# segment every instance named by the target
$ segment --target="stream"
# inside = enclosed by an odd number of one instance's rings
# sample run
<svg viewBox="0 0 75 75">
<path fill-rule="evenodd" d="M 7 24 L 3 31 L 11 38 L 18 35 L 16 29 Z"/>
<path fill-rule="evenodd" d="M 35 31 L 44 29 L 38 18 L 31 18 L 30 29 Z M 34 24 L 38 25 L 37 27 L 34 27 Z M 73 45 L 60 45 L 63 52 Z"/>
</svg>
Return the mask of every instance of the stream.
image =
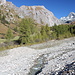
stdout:
<svg viewBox="0 0 75 75">
<path fill-rule="evenodd" d="M 42 55 L 38 58 L 35 60 L 35 64 L 31 67 L 33 68 L 30 68 L 30 73 L 29 71 L 28 75 L 36 75 L 41 72 L 44 67 L 45 64 L 47 64 L 49 63 L 45 60 L 48 58 L 45 58 L 49 55 L 48 54 L 44 55 L 45 54 Z"/>
<path fill-rule="evenodd" d="M 30 68 L 30 73 L 29 71 L 28 75 L 36 75 L 40 73 L 41 71 L 42 73 L 42 69 L 46 66 L 44 65 L 49 63 L 48 62 L 47 58 L 50 54 L 51 56 L 51 53 L 46 53 L 48 54 L 43 54 L 39 56 L 40 57 L 35 60 L 35 64 Z M 51 57 L 50 58 L 49 60 L 51 60 L 61 56 L 64 54 L 66 54 L 68 52 L 75 50 L 75 49 L 70 50 L 72 49 L 65 49 L 67 50 L 62 50 L 62 53 L 59 54 Z M 54 71 L 54 73 L 55 73 L 55 72 Z"/>
</svg>

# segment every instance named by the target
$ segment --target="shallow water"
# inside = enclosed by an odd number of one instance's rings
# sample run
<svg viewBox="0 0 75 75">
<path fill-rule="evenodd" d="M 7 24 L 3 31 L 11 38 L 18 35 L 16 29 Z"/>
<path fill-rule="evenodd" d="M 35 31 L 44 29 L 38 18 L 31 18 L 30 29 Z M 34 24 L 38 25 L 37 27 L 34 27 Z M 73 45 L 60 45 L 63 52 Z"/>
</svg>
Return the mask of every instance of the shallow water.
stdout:
<svg viewBox="0 0 75 75">
<path fill-rule="evenodd" d="M 40 73 L 45 66 L 45 64 L 49 64 L 48 63 L 47 57 L 52 54 L 50 53 L 45 53 L 47 54 L 40 55 L 39 58 L 38 57 L 35 61 L 35 63 L 30 69 L 30 71 L 28 75 L 36 75 Z M 66 52 L 74 51 L 75 49 L 75 48 L 73 49 L 68 49 L 61 51 L 63 52 L 59 54 L 54 56 L 50 57 L 50 60 L 54 59 L 63 55 L 64 54 L 68 53 Z M 54 71 L 53 73 L 55 73 Z"/>
<path fill-rule="evenodd" d="M 47 64 L 46 57 L 47 56 L 43 54 L 43 55 L 40 56 L 40 57 L 35 60 L 35 64 L 31 67 L 30 72 L 29 71 L 28 75 L 36 75 L 41 72 L 44 67 L 45 64 Z"/>
</svg>

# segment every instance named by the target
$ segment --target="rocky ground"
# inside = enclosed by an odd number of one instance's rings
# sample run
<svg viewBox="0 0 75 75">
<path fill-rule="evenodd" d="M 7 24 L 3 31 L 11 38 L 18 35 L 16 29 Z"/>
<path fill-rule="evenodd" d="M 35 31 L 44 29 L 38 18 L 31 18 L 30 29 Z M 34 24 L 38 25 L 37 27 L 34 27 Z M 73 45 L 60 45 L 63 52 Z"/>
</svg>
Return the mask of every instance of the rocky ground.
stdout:
<svg viewBox="0 0 75 75">
<path fill-rule="evenodd" d="M 58 40 L 60 41 L 56 40 L 48 41 L 48 42 L 36 45 L 34 45 L 26 47 L 20 47 L 4 51 L 0 52 L 0 75 L 70 75 L 70 74 L 74 75 L 75 73 L 75 62 L 74 64 L 75 60 L 75 37 L 71 38 L 62 40 Z M 64 74 L 66 73 L 71 73 L 69 74 Z M 70 66 L 71 65 L 73 66 Z"/>
</svg>

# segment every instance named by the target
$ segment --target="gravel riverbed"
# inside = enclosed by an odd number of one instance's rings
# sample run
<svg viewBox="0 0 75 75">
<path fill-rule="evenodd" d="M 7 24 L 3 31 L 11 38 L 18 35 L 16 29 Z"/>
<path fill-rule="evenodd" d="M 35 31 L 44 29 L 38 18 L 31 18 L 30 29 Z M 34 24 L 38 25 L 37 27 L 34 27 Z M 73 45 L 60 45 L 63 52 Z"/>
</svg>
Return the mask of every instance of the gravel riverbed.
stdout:
<svg viewBox="0 0 75 75">
<path fill-rule="evenodd" d="M 62 40 L 54 40 L 50 41 L 40 44 L 30 46 L 26 47 L 20 47 L 4 51 L 0 52 L 0 75 L 28 75 L 30 72 L 30 75 L 32 75 L 31 72 L 31 67 L 32 69 L 34 65 L 38 64 L 40 63 L 35 61 L 38 60 L 36 59 L 43 60 L 45 61 L 41 64 L 43 64 L 43 69 L 42 67 L 40 72 L 36 74 L 36 73 L 33 74 L 36 75 L 34 74 L 38 75 L 58 75 L 59 73 L 60 72 L 64 70 L 65 66 L 65 65 L 70 64 L 73 62 L 75 62 L 75 37 L 71 37 L 73 38 L 70 38 Z M 34 68 L 37 69 L 39 68 Z M 73 71 L 75 71 L 74 69 Z M 44 59 L 41 59 L 42 58 Z"/>
</svg>

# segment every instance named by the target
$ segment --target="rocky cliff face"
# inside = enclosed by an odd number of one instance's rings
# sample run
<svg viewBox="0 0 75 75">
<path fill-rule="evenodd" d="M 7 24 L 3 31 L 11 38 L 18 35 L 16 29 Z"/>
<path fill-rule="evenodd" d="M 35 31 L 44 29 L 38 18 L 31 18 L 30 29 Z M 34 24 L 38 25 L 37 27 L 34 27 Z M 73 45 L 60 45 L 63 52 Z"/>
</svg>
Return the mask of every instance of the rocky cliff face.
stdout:
<svg viewBox="0 0 75 75">
<path fill-rule="evenodd" d="M 18 20 L 18 16 L 19 17 L 17 13 L 15 12 L 18 10 L 18 6 L 17 8 L 12 2 L 3 2 L 6 0 L 2 1 L 4 0 L 0 0 L 1 1 L 0 6 L 0 14 L 1 12 L 0 16 L 3 17 L 4 17 L 4 19 L 10 23 L 11 21 L 13 23 Z"/>
<path fill-rule="evenodd" d="M 60 22 L 53 14 L 53 13 L 48 10 L 43 6 L 21 6 L 20 8 L 16 7 L 13 3 L 9 2 L 6 2 L 6 0 L 0 0 L 1 4 L 0 2 L 0 5 L 5 4 L 3 5 L 4 9 L 3 10 L 7 11 L 3 13 L 7 16 L 6 17 L 6 20 L 10 22 L 11 21 L 16 21 L 15 17 L 16 19 L 15 15 L 16 15 L 21 18 L 31 17 L 32 18 L 38 23 L 44 25 L 48 24 L 49 26 L 53 26 L 54 24 L 58 24 L 56 25 L 60 24 Z M 6 12 L 9 14 L 5 14 Z M 1 9 L 2 9 L 2 8 L 1 7 Z M 11 17 L 11 15 L 12 15 L 12 16 Z"/>
<path fill-rule="evenodd" d="M 65 23 L 69 23 L 75 21 L 75 13 L 73 12 L 71 12 L 68 16 L 64 17 L 61 17 L 61 19 L 59 19 Z"/>
<path fill-rule="evenodd" d="M 56 22 L 57 25 L 61 23 L 60 22 L 53 14 L 53 13 L 48 10 L 43 6 L 21 6 L 20 9 L 23 13 L 24 14 L 19 14 L 19 15 L 21 18 L 25 16 L 28 16 L 34 19 L 34 21 L 35 19 L 37 23 L 42 24 L 46 24 L 44 25 L 48 24 L 49 26 L 53 26 Z"/>
</svg>

